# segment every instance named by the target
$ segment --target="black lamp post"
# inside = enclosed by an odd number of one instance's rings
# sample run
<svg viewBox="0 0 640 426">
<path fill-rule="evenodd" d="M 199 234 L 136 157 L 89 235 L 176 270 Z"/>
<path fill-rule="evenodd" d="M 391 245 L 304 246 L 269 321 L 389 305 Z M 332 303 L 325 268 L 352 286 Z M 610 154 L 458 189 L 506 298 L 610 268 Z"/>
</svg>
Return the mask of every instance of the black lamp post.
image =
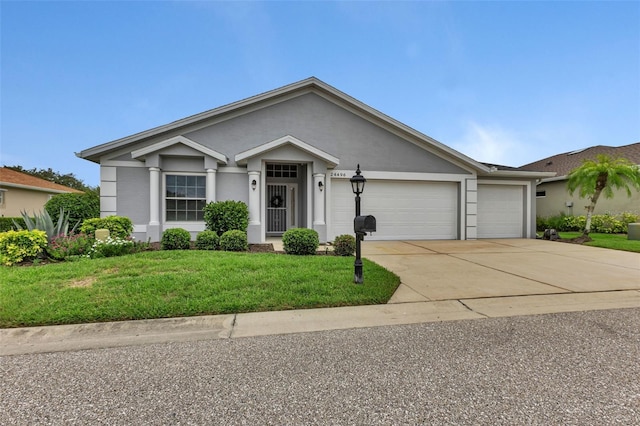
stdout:
<svg viewBox="0 0 640 426">
<path fill-rule="evenodd" d="M 366 180 L 361 174 L 360 168 L 358 163 L 356 174 L 350 180 L 352 186 L 352 190 L 355 195 L 355 213 L 356 217 L 361 216 L 360 196 L 363 192 Z M 361 257 L 361 241 L 363 238 L 363 233 L 359 232 L 356 232 L 356 257 L 354 265 L 355 274 L 354 281 L 357 284 L 363 284 L 363 265 Z"/>
</svg>

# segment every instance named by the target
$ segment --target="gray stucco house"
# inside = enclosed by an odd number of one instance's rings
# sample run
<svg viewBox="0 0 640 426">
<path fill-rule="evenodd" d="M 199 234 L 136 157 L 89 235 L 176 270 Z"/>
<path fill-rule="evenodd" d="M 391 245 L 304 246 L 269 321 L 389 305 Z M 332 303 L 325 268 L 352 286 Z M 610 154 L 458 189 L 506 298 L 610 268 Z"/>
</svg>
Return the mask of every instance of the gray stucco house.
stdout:
<svg viewBox="0 0 640 426">
<path fill-rule="evenodd" d="M 247 202 L 250 214 L 248 237 L 250 243 L 260 243 L 293 227 L 314 228 L 324 243 L 338 235 L 353 232 L 354 198 L 349 181 L 359 163 L 367 182 L 362 199 L 362 213 L 377 216 L 377 232 L 370 239 L 434 239 L 535 238 L 536 180 L 554 174 L 528 171 L 501 170 L 480 163 L 364 104 L 314 77 L 271 91 L 85 150 L 75 155 L 100 164 L 101 214 L 127 216 L 134 222 L 134 237 L 158 242 L 165 229 L 179 227 L 189 230 L 193 236 L 205 228 L 201 210 L 207 202 L 233 199 Z"/>
</svg>

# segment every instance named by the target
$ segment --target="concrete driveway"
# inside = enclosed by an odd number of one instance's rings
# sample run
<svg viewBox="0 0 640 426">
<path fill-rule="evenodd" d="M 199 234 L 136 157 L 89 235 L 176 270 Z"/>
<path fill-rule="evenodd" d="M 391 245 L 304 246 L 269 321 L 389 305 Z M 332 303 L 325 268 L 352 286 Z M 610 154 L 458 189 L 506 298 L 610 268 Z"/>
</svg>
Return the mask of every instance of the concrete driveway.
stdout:
<svg viewBox="0 0 640 426">
<path fill-rule="evenodd" d="M 640 306 L 640 254 L 550 241 L 523 239 L 498 239 L 494 240 L 456 241 L 363 241 L 363 256 L 400 275 L 402 283 L 392 298 L 390 304 L 456 300 L 473 311 L 488 316 L 500 316 Z"/>
</svg>

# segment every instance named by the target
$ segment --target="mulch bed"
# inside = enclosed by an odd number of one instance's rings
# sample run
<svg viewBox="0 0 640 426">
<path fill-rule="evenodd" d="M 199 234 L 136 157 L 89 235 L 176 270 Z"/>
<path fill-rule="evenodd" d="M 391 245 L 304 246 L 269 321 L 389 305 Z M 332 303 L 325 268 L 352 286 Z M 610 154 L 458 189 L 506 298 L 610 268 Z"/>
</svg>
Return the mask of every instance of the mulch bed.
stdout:
<svg viewBox="0 0 640 426">
<path fill-rule="evenodd" d="M 567 239 L 560 238 L 558 241 L 567 243 L 580 244 L 585 244 L 583 243 L 594 241 L 588 236 L 581 235 L 581 236 L 573 238 Z"/>
</svg>

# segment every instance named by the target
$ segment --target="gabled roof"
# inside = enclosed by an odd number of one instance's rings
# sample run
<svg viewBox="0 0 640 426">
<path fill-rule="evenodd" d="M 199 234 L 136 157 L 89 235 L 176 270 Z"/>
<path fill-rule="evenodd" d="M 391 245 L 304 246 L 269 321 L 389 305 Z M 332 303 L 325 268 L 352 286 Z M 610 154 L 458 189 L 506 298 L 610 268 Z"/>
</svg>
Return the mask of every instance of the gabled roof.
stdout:
<svg viewBox="0 0 640 426">
<path fill-rule="evenodd" d="M 446 154 L 475 169 L 486 173 L 490 172 L 489 168 L 478 162 L 382 113 L 314 77 L 310 78 L 242 100 L 194 115 L 179 120 L 81 151 L 76 156 L 98 163 L 103 155 L 122 148 L 129 144 L 135 143 L 170 132 L 196 125 L 207 120 L 217 119 L 229 115 L 239 114 L 244 110 L 249 111 L 267 104 L 302 94 L 313 92 L 333 102 L 338 103 L 356 113 L 369 120 L 384 124 L 394 131 L 419 141 L 431 148 Z"/>
<path fill-rule="evenodd" d="M 314 93 L 378 125 L 439 155 L 444 155 L 466 168 L 477 171 L 479 176 L 520 176 L 528 178 L 540 178 L 552 176 L 554 174 L 533 172 L 521 170 L 498 170 L 481 163 L 414 129 L 384 114 L 314 77 L 310 77 L 295 83 L 188 117 L 129 136 L 86 149 L 76 154 L 80 158 L 99 163 L 104 156 L 122 149 L 129 145 L 153 138 L 161 137 L 165 133 L 168 139 L 183 131 L 188 132 L 200 127 L 223 121 L 228 118 L 235 117 L 303 94 Z"/>
<path fill-rule="evenodd" d="M 143 157 L 148 154 L 176 145 L 182 144 L 191 148 L 198 152 L 211 157 L 223 164 L 227 164 L 227 158 L 222 154 L 214 150 L 208 148 L 183 136 L 177 136 L 172 138 L 132 152 L 132 158 L 136 158 Z"/>
<path fill-rule="evenodd" d="M 521 166 L 516 170 L 527 171 L 533 171 L 556 172 L 558 177 L 565 177 L 572 170 L 582 164 L 583 160 L 588 159 L 595 159 L 597 155 L 604 154 L 614 158 L 622 157 L 626 158 L 635 164 L 640 164 L 640 142 L 632 144 L 618 147 L 600 145 L 555 155 Z"/>
<path fill-rule="evenodd" d="M 55 193 L 71 193 L 69 192 L 81 193 L 82 191 L 51 182 L 28 174 L 16 171 L 6 167 L 2 167 L 0 170 L 0 186 L 5 187 L 10 187 L 34 190 Z"/>
<path fill-rule="evenodd" d="M 339 163 L 339 159 L 333 156 L 290 135 L 288 135 L 260 146 L 243 152 L 236 155 L 235 158 L 236 163 L 242 165 L 247 163 L 247 160 L 253 157 L 286 145 L 291 145 L 313 156 L 323 160 L 333 167 L 337 166 Z"/>
</svg>

